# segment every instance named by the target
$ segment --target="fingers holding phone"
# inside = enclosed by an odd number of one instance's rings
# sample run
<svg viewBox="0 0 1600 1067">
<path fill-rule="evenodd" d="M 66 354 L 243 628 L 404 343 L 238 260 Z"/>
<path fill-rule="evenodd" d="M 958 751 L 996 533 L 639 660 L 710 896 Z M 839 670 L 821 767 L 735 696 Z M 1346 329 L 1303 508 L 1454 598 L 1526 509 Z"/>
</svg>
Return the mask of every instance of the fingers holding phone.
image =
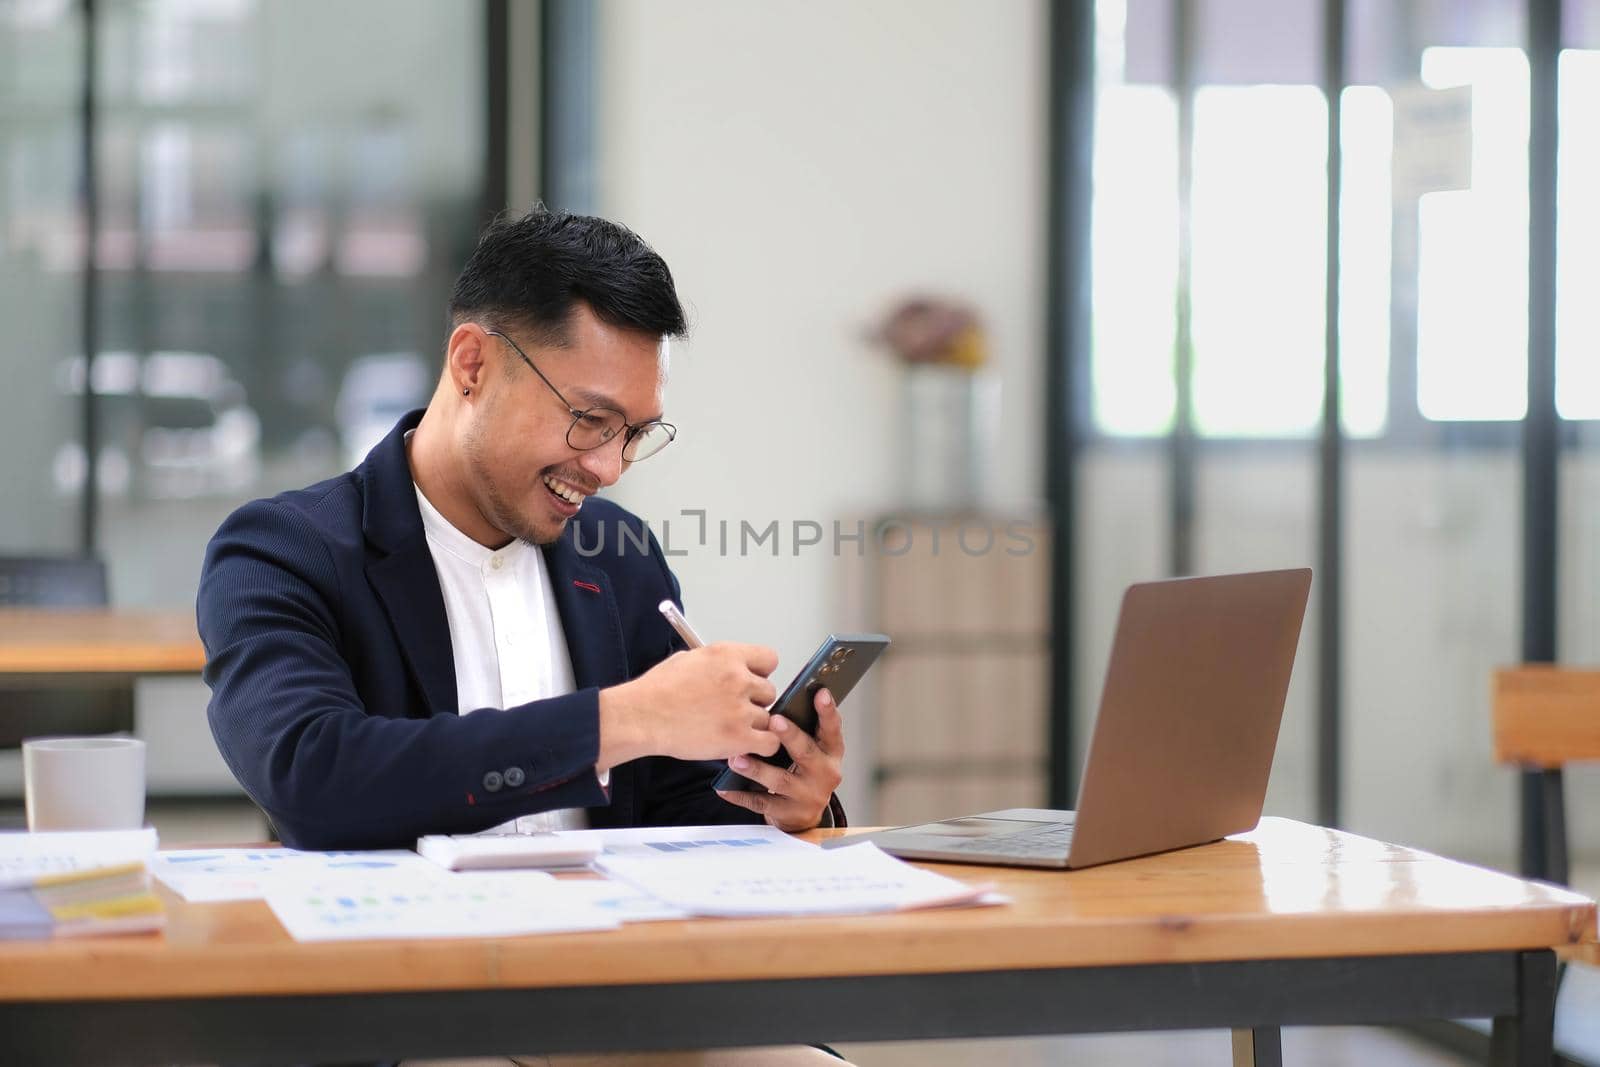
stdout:
<svg viewBox="0 0 1600 1067">
<path fill-rule="evenodd" d="M 759 784 L 766 792 L 718 789 L 719 794 L 727 801 L 762 815 L 771 825 L 788 832 L 798 832 L 817 826 L 841 780 L 844 751 L 842 719 L 831 693 L 825 688 L 815 690 L 812 700 L 818 728 L 815 738 L 808 736 L 786 717 L 774 714 L 770 724 L 792 761 L 787 769 L 752 757 L 740 756 L 729 761 L 730 769 Z"/>
<path fill-rule="evenodd" d="M 798 728 L 786 735 L 798 745 L 822 735 L 822 717 L 814 698 L 825 688 L 836 715 L 838 705 L 867 672 L 889 643 L 889 638 L 880 634 L 830 635 L 785 688 L 771 708 L 774 716 L 780 716 Z M 714 783 L 715 790 L 761 792 L 767 787 L 753 776 L 744 774 L 738 766 L 731 765 Z M 795 761 L 788 740 L 784 741 L 785 752 L 772 756 L 756 752 L 770 764 L 785 768 Z M 824 747 L 843 750 L 842 728 L 835 723 L 835 736 L 826 739 Z"/>
</svg>

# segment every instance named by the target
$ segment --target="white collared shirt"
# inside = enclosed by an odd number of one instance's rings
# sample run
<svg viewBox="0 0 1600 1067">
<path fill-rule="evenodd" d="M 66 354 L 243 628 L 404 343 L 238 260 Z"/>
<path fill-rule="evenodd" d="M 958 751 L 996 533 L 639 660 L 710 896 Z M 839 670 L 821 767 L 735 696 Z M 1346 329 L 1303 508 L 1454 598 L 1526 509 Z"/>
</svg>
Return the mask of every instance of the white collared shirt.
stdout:
<svg viewBox="0 0 1600 1067">
<path fill-rule="evenodd" d="M 459 712 L 497 714 L 508 708 L 576 691 L 571 661 L 543 551 L 518 539 L 492 551 L 455 528 L 416 488 L 416 494 L 427 541 L 443 594 L 452 648 Z M 573 807 L 518 818 L 489 832 L 503 833 L 586 828 L 585 811 Z M 602 786 L 608 785 L 609 774 L 598 777 Z"/>
</svg>

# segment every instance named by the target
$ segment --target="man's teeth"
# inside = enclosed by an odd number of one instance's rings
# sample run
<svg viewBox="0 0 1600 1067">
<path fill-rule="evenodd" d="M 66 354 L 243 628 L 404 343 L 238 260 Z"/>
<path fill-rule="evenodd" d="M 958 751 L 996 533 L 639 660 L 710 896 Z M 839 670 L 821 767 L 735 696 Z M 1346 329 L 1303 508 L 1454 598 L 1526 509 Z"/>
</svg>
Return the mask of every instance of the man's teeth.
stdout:
<svg viewBox="0 0 1600 1067">
<path fill-rule="evenodd" d="M 546 485 L 554 493 L 571 504 L 580 505 L 587 495 L 557 479 L 547 476 L 543 480 Z"/>
</svg>

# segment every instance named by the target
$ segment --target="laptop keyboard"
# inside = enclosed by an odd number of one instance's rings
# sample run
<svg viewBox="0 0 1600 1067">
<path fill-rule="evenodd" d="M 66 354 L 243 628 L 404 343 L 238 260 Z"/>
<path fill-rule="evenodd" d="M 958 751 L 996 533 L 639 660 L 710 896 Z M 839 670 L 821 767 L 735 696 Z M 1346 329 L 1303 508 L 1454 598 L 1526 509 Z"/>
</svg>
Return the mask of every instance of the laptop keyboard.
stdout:
<svg viewBox="0 0 1600 1067">
<path fill-rule="evenodd" d="M 966 852 L 1027 858 L 1040 857 L 1059 857 L 1065 855 L 1073 836 L 1074 824 L 1045 824 L 1034 830 L 1028 830 L 1000 837 L 964 838 L 939 843 L 942 851 Z"/>
</svg>

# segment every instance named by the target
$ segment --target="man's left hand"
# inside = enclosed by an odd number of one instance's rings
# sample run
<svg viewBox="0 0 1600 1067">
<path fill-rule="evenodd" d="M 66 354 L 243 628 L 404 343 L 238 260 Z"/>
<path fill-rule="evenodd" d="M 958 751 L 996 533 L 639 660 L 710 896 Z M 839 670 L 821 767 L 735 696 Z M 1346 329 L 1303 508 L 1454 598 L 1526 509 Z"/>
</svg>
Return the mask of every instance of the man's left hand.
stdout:
<svg viewBox="0 0 1600 1067">
<path fill-rule="evenodd" d="M 787 770 L 750 756 L 735 757 L 728 763 L 734 771 L 763 785 L 769 792 L 717 791 L 724 800 L 763 815 L 769 824 L 787 832 L 801 832 L 817 826 L 842 778 L 844 747 L 841 716 L 830 692 L 824 688 L 817 691 L 813 702 L 818 718 L 818 731 L 814 739 L 782 715 L 773 715 L 767 728 L 776 732 L 793 765 Z"/>
</svg>

